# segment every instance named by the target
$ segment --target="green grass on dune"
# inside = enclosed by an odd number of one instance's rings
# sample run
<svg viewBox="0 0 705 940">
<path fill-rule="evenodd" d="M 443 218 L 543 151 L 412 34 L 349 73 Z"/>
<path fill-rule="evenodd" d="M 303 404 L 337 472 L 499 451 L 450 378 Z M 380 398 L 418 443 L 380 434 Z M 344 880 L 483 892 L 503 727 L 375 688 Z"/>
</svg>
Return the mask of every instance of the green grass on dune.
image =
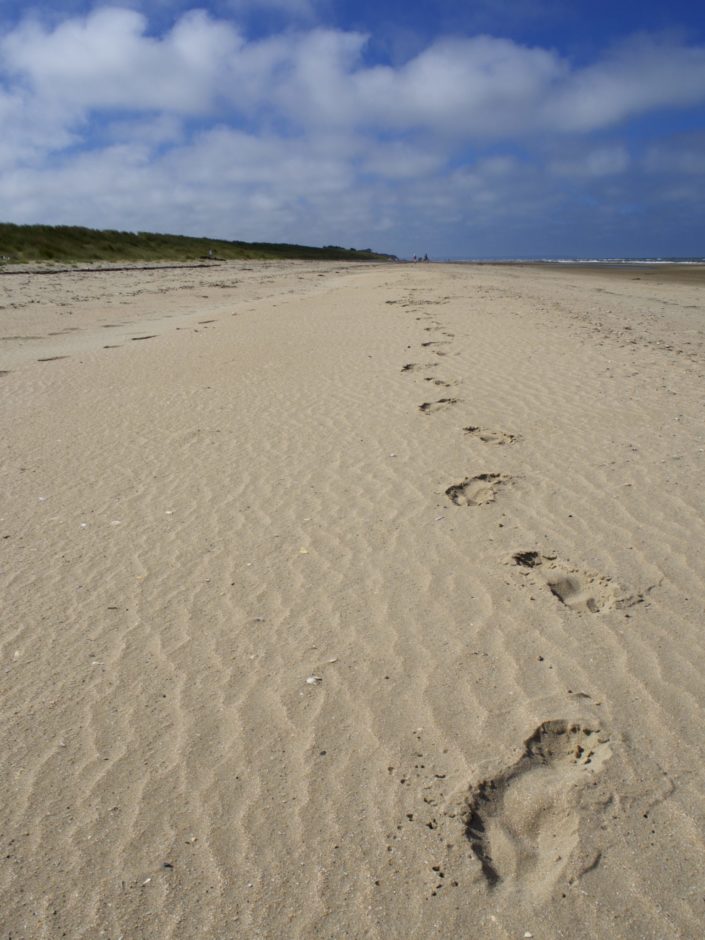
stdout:
<svg viewBox="0 0 705 940">
<path fill-rule="evenodd" d="M 253 243 L 196 237 L 140 232 L 135 233 L 93 229 L 73 226 L 21 225 L 0 222 L 0 263 L 14 263 L 48 261 L 69 263 L 102 261 L 111 262 L 155 262 L 159 261 L 194 262 L 205 260 L 265 260 L 288 259 L 348 261 L 371 261 L 390 260 L 392 256 L 365 250 L 346 249 L 336 246 L 316 247 L 271 243 Z"/>
</svg>

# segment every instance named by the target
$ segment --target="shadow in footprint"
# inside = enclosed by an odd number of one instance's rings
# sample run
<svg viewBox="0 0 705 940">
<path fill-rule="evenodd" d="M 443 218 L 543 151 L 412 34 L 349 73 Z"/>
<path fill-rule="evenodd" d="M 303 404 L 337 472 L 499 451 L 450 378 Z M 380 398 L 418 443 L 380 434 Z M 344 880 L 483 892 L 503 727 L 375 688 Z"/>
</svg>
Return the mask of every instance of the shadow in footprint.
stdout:
<svg viewBox="0 0 705 940">
<path fill-rule="evenodd" d="M 431 414 L 457 403 L 459 399 L 453 398 L 442 398 L 434 402 L 425 402 L 418 406 L 420 411 L 425 414 Z"/>
<path fill-rule="evenodd" d="M 504 474 L 496 473 L 484 473 L 464 480 L 447 488 L 445 492 L 449 499 L 457 506 L 476 506 L 483 505 L 495 501 L 497 489 L 509 481 L 510 477 Z"/>
<path fill-rule="evenodd" d="M 133 341 L 146 340 L 157 337 L 157 334 L 152 334 L 151 335 L 137 336 L 131 337 L 132 342 Z"/>
<path fill-rule="evenodd" d="M 608 577 L 560 563 L 555 556 L 542 554 L 537 551 L 518 551 L 512 555 L 512 563 L 528 571 L 525 572 L 528 576 L 531 570 L 535 570 L 551 593 L 563 606 L 576 611 L 595 613 L 616 608 L 621 609 L 633 606 L 643 601 L 643 595 L 622 595 L 619 590 Z"/>
<path fill-rule="evenodd" d="M 482 428 L 478 426 L 468 426 L 463 429 L 466 434 L 478 438 L 481 442 L 501 445 L 516 442 L 516 436 L 510 433 Z"/>
<path fill-rule="evenodd" d="M 544 721 L 526 741 L 522 754 L 514 764 L 496 776 L 481 782 L 471 792 L 465 817 L 466 834 L 489 888 L 494 889 L 506 884 L 540 894 L 550 891 L 565 869 L 579 844 L 581 817 L 587 815 L 581 806 L 584 793 L 602 771 L 612 752 L 608 737 L 596 725 L 562 720 Z M 594 868 L 599 862 L 599 851 L 588 866 Z"/>
<path fill-rule="evenodd" d="M 424 381 L 433 383 L 436 386 L 448 388 L 452 387 L 452 383 L 430 376 L 431 377 L 425 377 Z"/>
</svg>

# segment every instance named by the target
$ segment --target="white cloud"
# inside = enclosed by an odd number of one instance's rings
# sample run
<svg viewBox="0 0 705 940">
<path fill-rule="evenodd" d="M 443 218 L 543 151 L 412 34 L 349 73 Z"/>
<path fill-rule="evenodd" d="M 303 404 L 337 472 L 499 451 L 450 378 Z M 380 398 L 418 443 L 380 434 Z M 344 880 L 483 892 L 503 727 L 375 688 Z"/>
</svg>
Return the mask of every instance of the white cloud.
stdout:
<svg viewBox="0 0 705 940">
<path fill-rule="evenodd" d="M 353 76 L 353 87 L 360 103 L 361 117 L 396 126 L 421 126 L 441 130 L 447 133 L 474 136 L 521 134 L 536 121 L 537 104 L 550 86 L 564 75 L 565 66 L 555 54 L 544 50 L 521 47 L 511 41 L 489 37 L 478 37 L 473 39 L 449 40 L 435 44 L 398 69 L 379 67 L 361 71 Z"/>
<path fill-rule="evenodd" d="M 83 18 L 70 18 L 52 29 L 33 20 L 25 21 L 0 42 L 4 73 L 41 99 L 74 111 L 161 110 L 184 114 L 208 114 L 226 97 L 234 111 L 249 114 L 259 108 L 304 126 L 390 127 L 399 130 L 419 128 L 464 137 L 512 137 L 541 132 L 568 133 L 593 131 L 656 108 L 689 106 L 705 100 L 705 47 L 685 47 L 642 39 L 615 50 L 605 59 L 577 70 L 555 52 L 489 36 L 438 41 L 401 66 L 365 66 L 362 56 L 367 37 L 361 33 L 316 29 L 247 42 L 232 23 L 211 18 L 203 11 L 186 12 L 162 38 L 148 35 L 146 17 L 133 10 L 106 7 Z"/>
<path fill-rule="evenodd" d="M 561 176 L 590 179 L 612 176 L 625 172 L 630 165 L 630 158 L 627 149 L 621 145 L 613 145 L 590 149 L 577 156 L 552 161 L 549 165 L 550 171 Z"/>
<path fill-rule="evenodd" d="M 402 141 L 385 142 L 371 141 L 366 144 L 360 162 L 360 166 L 363 172 L 392 180 L 425 178 L 441 168 L 446 163 L 441 149 Z"/>
<path fill-rule="evenodd" d="M 686 107 L 705 101 L 705 46 L 688 47 L 671 43 L 660 43 L 646 37 L 642 37 L 617 49 L 607 58 L 583 69 L 574 71 L 564 85 L 546 105 L 546 112 L 560 129 L 582 132 L 608 126 L 637 115 L 660 108 Z"/>
<path fill-rule="evenodd" d="M 103 136 L 112 144 L 121 142 L 128 143 L 143 144 L 151 148 L 162 145 L 180 143 L 185 139 L 185 134 L 183 122 L 179 117 L 169 114 L 159 114 L 155 116 L 119 119 L 110 122 L 103 131 Z"/>
<path fill-rule="evenodd" d="M 32 165 L 43 160 L 48 154 L 81 143 L 81 137 L 71 129 L 78 113 L 65 105 L 55 108 L 47 107 L 46 103 L 20 88 L 14 88 L 7 91 L 0 88 L 0 170 L 21 163 Z"/>
<path fill-rule="evenodd" d="M 151 35 L 147 18 L 135 10 L 103 6 L 87 16 L 67 18 L 53 25 L 29 18 L 0 39 L 0 196 L 6 217 L 21 221 L 46 221 L 208 233 L 230 237 L 338 242 L 343 231 L 352 243 L 383 231 L 398 239 L 421 238 L 434 224 L 479 233 L 494 224 L 519 230 L 542 215 L 559 219 L 566 189 L 585 187 L 603 194 L 637 172 L 694 174 L 702 172 L 704 146 L 693 137 L 685 149 L 654 145 L 645 159 L 633 158 L 609 129 L 653 109 L 684 107 L 705 101 L 705 48 L 636 40 L 586 67 L 576 67 L 555 52 L 489 36 L 449 39 L 432 44 L 400 65 L 371 65 L 365 60 L 367 36 L 356 32 L 317 28 L 286 31 L 253 42 L 234 23 L 197 11 L 185 12 L 164 34 Z M 291 13 L 305 13 L 311 4 L 282 1 Z M 588 135 L 600 130 L 599 144 Z"/>
<path fill-rule="evenodd" d="M 165 110 L 181 113 L 204 113 L 211 107 L 218 84 L 244 42 L 230 24 L 215 21 L 199 10 L 185 14 L 161 40 L 146 36 L 147 20 L 137 11 L 104 7 L 83 18 L 70 19 L 51 30 L 32 20 L 26 21 L 0 42 L 3 69 L 33 89 L 37 96 L 49 102 L 69 103 L 72 108 L 96 109 Z"/>
</svg>

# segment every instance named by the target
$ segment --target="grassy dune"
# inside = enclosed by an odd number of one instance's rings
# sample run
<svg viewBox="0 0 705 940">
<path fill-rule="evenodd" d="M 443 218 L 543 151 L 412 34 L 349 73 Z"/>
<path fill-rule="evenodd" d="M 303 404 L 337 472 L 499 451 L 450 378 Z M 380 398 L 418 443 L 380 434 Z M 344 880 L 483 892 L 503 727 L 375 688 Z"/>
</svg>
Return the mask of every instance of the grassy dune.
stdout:
<svg viewBox="0 0 705 940">
<path fill-rule="evenodd" d="M 337 246 L 315 247 L 285 244 L 234 241 L 143 232 L 123 232 L 111 230 L 97 230 L 74 226 L 22 225 L 0 222 L 0 263 L 48 261 L 64 262 L 123 261 L 166 261 L 185 262 L 209 259 L 220 260 L 249 259 L 291 259 L 368 261 L 389 260 L 392 256 L 365 250 L 345 249 Z"/>
</svg>

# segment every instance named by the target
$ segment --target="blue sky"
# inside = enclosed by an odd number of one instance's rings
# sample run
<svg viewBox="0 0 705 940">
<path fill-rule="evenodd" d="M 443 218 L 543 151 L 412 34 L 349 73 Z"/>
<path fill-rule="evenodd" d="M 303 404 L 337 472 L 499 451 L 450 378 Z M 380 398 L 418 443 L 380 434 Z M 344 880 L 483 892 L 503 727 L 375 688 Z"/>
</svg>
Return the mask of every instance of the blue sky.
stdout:
<svg viewBox="0 0 705 940">
<path fill-rule="evenodd" d="M 226 238 L 372 247 L 405 255 L 428 252 L 432 257 L 705 255 L 705 5 L 684 3 L 524 0 L 405 2 L 398 0 L 234 0 L 89 3 L 77 0 L 34 5 L 0 1 L 0 220 L 212 235 Z"/>
</svg>

